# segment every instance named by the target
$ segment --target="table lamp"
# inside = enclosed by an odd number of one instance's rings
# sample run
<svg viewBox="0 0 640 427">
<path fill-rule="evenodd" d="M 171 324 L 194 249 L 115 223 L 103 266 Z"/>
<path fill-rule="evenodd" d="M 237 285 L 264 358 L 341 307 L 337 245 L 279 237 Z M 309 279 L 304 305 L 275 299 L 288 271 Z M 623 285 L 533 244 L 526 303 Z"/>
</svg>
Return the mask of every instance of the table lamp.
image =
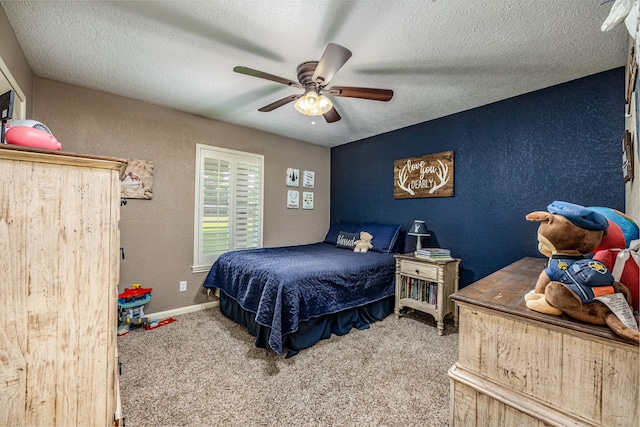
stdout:
<svg viewBox="0 0 640 427">
<path fill-rule="evenodd" d="M 410 230 L 407 234 L 409 235 L 416 236 L 417 238 L 416 251 L 422 249 L 421 243 L 421 239 L 423 236 L 427 236 L 431 235 L 427 231 L 425 221 L 418 220 L 414 220 L 414 222 Z"/>
</svg>

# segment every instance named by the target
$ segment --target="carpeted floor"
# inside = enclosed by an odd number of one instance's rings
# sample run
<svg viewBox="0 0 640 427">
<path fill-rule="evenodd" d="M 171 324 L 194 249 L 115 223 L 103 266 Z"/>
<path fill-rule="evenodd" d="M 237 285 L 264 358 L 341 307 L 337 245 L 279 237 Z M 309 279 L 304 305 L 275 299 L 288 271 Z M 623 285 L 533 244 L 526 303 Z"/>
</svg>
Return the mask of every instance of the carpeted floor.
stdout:
<svg viewBox="0 0 640 427">
<path fill-rule="evenodd" d="M 254 340 L 245 329 L 223 316 L 217 308 L 176 316 L 176 322 L 151 330 L 137 329 L 118 339 L 121 367 L 120 386 L 125 427 L 160 426 L 425 426 L 448 427 L 450 387 L 447 372 L 457 359 L 457 331 L 449 318 L 446 323 L 446 336 L 438 336 L 433 317 L 419 313 L 411 313 L 396 320 L 394 314 L 374 324 L 367 330 L 353 330 L 346 335 L 325 340 L 287 360 L 254 346 Z"/>
</svg>

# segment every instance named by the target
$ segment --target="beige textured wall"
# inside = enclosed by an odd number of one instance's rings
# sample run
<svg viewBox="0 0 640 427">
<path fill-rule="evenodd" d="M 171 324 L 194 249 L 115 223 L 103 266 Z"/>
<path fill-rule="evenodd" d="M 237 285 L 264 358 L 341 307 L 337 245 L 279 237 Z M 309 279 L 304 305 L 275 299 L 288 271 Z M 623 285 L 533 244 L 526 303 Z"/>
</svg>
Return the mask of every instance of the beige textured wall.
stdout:
<svg viewBox="0 0 640 427">
<path fill-rule="evenodd" d="M 0 56 L 9 69 L 12 76 L 16 81 L 18 85 L 27 98 L 27 117 L 31 117 L 32 113 L 32 89 L 34 76 L 18 41 L 5 13 L 4 9 L 0 6 Z"/>
<path fill-rule="evenodd" d="M 157 106 L 134 100 L 39 77 L 34 78 L 34 119 L 46 124 L 61 143 L 63 151 L 154 161 L 153 200 L 130 200 L 121 210 L 121 244 L 125 250 L 125 258 L 121 263 L 121 289 L 135 283 L 154 289 L 152 302 L 145 308 L 147 314 L 201 303 L 209 300 L 200 287 L 206 273 L 192 273 L 193 252 L 195 147 L 198 143 L 263 154 L 265 166 L 264 246 L 310 243 L 322 240 L 329 226 L 330 149 Z M 315 210 L 286 209 L 286 167 L 315 171 Z M 180 280 L 188 280 L 188 292 L 179 292 Z"/>
<path fill-rule="evenodd" d="M 195 144 L 200 143 L 263 154 L 265 158 L 265 179 L 264 246 L 273 246 L 314 242 L 323 239 L 329 224 L 329 195 L 330 153 L 329 149 L 140 102 L 34 76 L 2 7 L 0 7 L 0 55 L 27 98 L 27 117 L 40 121 L 47 125 L 62 144 L 63 151 L 154 161 L 154 195 L 151 201 L 131 200 L 121 211 L 121 243 L 125 250 L 125 258 L 121 263 L 121 289 L 135 283 L 154 288 L 153 298 L 146 311 L 150 313 L 182 307 L 208 301 L 200 286 L 206 274 L 190 272 L 193 259 L 193 225 Z M 286 209 L 286 167 L 316 171 L 314 210 Z M 178 292 L 180 280 L 188 280 L 188 292 Z"/>
</svg>

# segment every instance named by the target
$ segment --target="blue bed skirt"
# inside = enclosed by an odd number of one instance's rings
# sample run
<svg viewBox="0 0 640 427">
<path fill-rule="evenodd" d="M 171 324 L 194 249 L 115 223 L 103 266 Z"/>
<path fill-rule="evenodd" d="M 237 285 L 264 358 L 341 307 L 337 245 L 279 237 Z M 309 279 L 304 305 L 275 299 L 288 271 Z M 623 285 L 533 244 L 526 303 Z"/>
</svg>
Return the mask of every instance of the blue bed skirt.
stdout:
<svg viewBox="0 0 640 427">
<path fill-rule="evenodd" d="M 341 335 L 347 334 L 354 327 L 361 330 L 368 329 L 371 323 L 384 319 L 394 311 L 394 295 L 382 299 L 362 306 L 344 310 L 340 312 L 319 317 L 300 322 L 297 331 L 283 336 L 283 348 L 286 352 L 286 358 L 296 355 L 300 350 L 310 347 L 320 340 L 329 338 L 332 334 Z M 270 328 L 259 324 L 255 320 L 255 313 L 244 310 L 237 301 L 227 296 L 224 291 L 220 290 L 220 309 L 223 314 L 235 322 L 247 327 L 249 333 L 256 338 L 255 345 L 261 348 L 268 348 Z"/>
</svg>

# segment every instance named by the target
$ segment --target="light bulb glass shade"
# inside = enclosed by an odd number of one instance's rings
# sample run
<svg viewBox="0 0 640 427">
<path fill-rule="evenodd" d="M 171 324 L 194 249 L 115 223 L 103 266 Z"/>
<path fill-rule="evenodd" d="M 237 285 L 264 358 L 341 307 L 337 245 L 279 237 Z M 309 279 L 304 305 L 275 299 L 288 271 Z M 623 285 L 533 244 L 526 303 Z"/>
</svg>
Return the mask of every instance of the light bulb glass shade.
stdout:
<svg viewBox="0 0 640 427">
<path fill-rule="evenodd" d="M 295 102 L 294 107 L 298 112 L 308 116 L 316 116 L 325 114 L 333 108 L 332 102 L 324 95 L 320 95 L 314 90 L 309 90 Z"/>
<path fill-rule="evenodd" d="M 426 227 L 425 221 L 417 220 L 415 220 L 410 230 L 407 234 L 409 235 L 416 236 L 425 236 L 429 234 Z"/>
</svg>

